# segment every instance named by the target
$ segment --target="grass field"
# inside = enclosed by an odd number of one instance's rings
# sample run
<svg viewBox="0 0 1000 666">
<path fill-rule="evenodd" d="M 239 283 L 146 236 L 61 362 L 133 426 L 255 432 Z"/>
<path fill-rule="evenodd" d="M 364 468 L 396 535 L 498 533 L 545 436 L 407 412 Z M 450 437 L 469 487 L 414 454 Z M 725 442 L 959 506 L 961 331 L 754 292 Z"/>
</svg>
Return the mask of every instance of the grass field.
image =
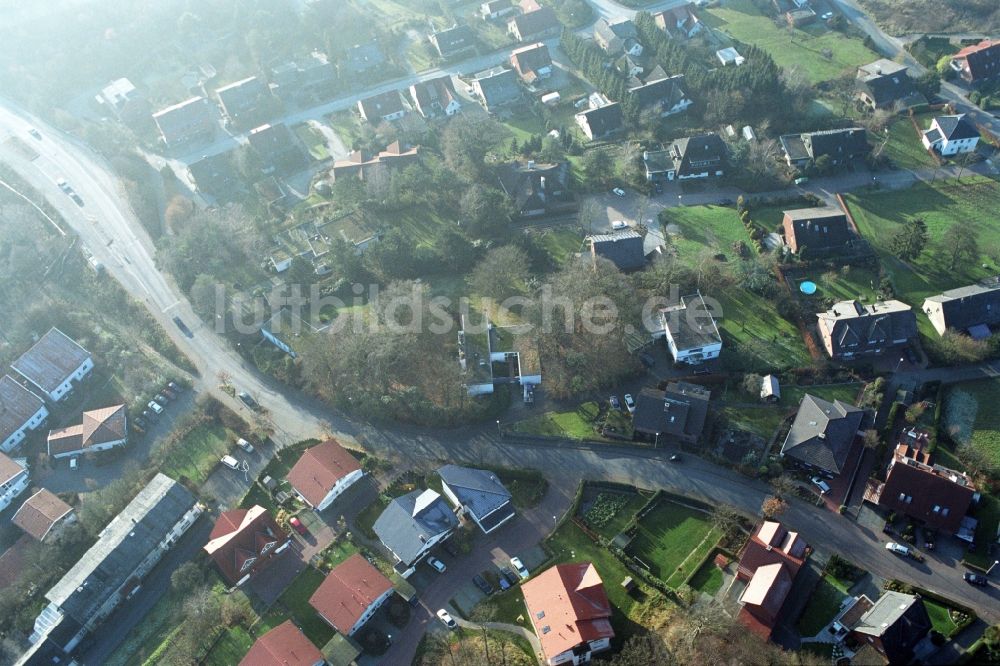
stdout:
<svg viewBox="0 0 1000 666">
<path fill-rule="evenodd" d="M 475 610 L 479 609 L 482 614 L 481 617 L 490 621 L 507 623 L 521 626 L 533 632 L 533 626 L 528 618 L 520 586 L 516 586 L 506 591 L 496 593 L 488 597 L 478 604 L 470 615 L 476 616 Z M 522 621 L 517 621 L 520 616 Z"/>
<path fill-rule="evenodd" d="M 308 566 L 297 576 L 277 601 L 291 612 L 297 625 L 301 627 L 306 636 L 317 646 L 322 646 L 334 636 L 334 630 L 324 621 L 319 616 L 309 603 L 309 598 L 322 582 L 324 578 L 323 574 L 312 566 Z"/>
<path fill-rule="evenodd" d="M 859 40 L 829 29 L 820 21 L 801 29 L 790 29 L 784 25 L 779 26 L 773 19 L 764 15 L 748 0 L 727 0 L 725 4 L 699 13 L 703 20 L 713 28 L 725 32 L 738 41 L 753 44 L 767 51 L 778 65 L 786 69 L 797 69 L 813 83 L 830 80 L 847 71 L 852 71 L 858 66 L 878 59 L 879 55 L 870 50 Z M 823 54 L 828 48 L 831 56 L 828 60 Z"/>
<path fill-rule="evenodd" d="M 329 157 L 329 153 L 325 139 L 321 134 L 307 124 L 299 124 L 294 127 L 294 132 L 306 147 L 311 156 L 316 160 L 323 160 Z"/>
<path fill-rule="evenodd" d="M 859 299 L 867 303 L 876 300 L 876 295 L 873 285 L 878 286 L 879 277 L 876 271 L 858 266 L 844 266 L 839 269 L 825 272 L 817 276 L 812 275 L 808 276 L 818 287 L 816 293 L 811 297 L 799 294 L 800 298 L 816 311 L 822 310 L 822 301 L 829 297 L 838 300 L 850 300 Z"/>
<path fill-rule="evenodd" d="M 555 264 L 560 266 L 576 253 L 580 252 L 583 244 L 584 235 L 576 225 L 545 229 L 538 234 L 542 245 Z"/>
<path fill-rule="evenodd" d="M 948 608 L 930 599 L 924 599 L 924 604 L 932 623 L 932 628 L 937 631 L 946 636 L 950 636 L 957 626 L 951 619 Z"/>
<path fill-rule="evenodd" d="M 814 636 L 833 619 L 846 595 L 846 591 L 840 588 L 835 580 L 829 576 L 823 576 L 818 583 L 809 600 L 797 625 L 798 630 L 802 637 L 809 637 Z"/>
<path fill-rule="evenodd" d="M 726 206 L 701 205 L 672 208 L 664 212 L 665 220 L 671 233 L 671 240 L 677 251 L 677 261 L 696 269 L 706 255 L 725 254 L 731 262 L 735 260 L 732 247 L 735 242 L 743 241 L 749 245 L 750 241 L 748 233 L 741 223 L 735 208 Z M 762 219 L 767 219 L 766 213 L 761 212 Z M 753 214 L 756 219 L 756 210 Z"/>
<path fill-rule="evenodd" d="M 723 359 L 733 358 L 733 354 L 739 354 L 741 363 L 751 369 L 770 370 L 805 366 L 811 364 L 811 358 L 797 328 L 790 322 L 779 315 L 773 301 L 743 289 L 730 289 L 725 292 L 713 295 L 722 305 L 724 317 L 716 322 L 723 337 Z"/>
<path fill-rule="evenodd" d="M 649 567 L 651 573 L 673 587 L 679 586 L 706 554 L 718 544 L 719 534 L 711 525 L 706 515 L 698 511 L 668 501 L 664 501 L 640 520 L 636 536 L 628 547 L 629 553 L 638 558 Z"/>
<path fill-rule="evenodd" d="M 234 626 L 226 630 L 201 663 L 204 666 L 229 666 L 239 663 L 253 644 L 255 639 L 242 626 Z"/>
<path fill-rule="evenodd" d="M 727 417 L 730 426 L 755 433 L 766 439 L 770 438 L 786 416 L 796 409 L 804 394 L 809 393 L 829 401 L 838 399 L 853 405 L 862 386 L 859 382 L 841 385 L 797 387 L 799 386 L 781 386 L 782 398 L 777 405 L 741 406 L 723 406 L 720 412 Z M 756 402 L 756 396 L 750 396 L 740 391 L 731 391 L 724 396 L 726 401 L 750 403 Z"/>
<path fill-rule="evenodd" d="M 590 401 L 581 404 L 574 410 L 558 412 L 550 411 L 515 423 L 510 426 L 513 431 L 529 434 L 563 437 L 571 439 L 602 439 L 601 433 L 595 429 L 595 424 L 604 423 L 604 418 L 600 417 L 600 407 L 596 402 Z M 631 421 L 625 413 L 612 410 L 607 415 L 607 424 L 614 427 L 618 433 L 631 434 Z"/>
<path fill-rule="evenodd" d="M 722 571 L 709 560 L 701 567 L 691 579 L 689 584 L 691 588 L 709 595 L 714 596 L 721 588 L 724 581 Z"/>
<path fill-rule="evenodd" d="M 933 168 L 938 164 L 924 147 L 909 117 L 903 116 L 896 119 L 889 127 L 889 138 L 885 148 L 885 153 L 899 168 L 908 169 Z M 916 115 L 917 124 L 926 130 L 934 113 Z"/>
<path fill-rule="evenodd" d="M 235 440 L 220 423 L 207 423 L 195 427 L 185 437 L 181 446 L 174 447 L 162 466 L 160 471 L 174 478 L 185 476 L 195 485 L 201 485 L 212 471 L 219 463 L 219 459 L 228 452 Z"/>
<path fill-rule="evenodd" d="M 986 252 L 1000 247 L 1000 227 L 992 223 L 1000 214 L 1000 182 L 979 176 L 964 176 L 960 182 L 954 179 L 918 184 L 905 190 L 865 192 L 847 195 L 846 199 L 863 237 L 868 240 L 881 256 L 883 268 L 890 274 L 899 299 L 917 307 L 921 306 L 924 298 L 947 289 L 963 286 L 998 272 L 992 261 L 985 256 L 976 261 L 964 261 L 954 271 L 949 267 L 942 241 L 946 231 L 954 224 L 969 225 L 979 233 L 979 248 Z M 920 216 L 927 224 L 930 240 L 921 256 L 909 264 L 899 261 L 889 249 L 890 238 L 907 220 Z M 985 260 L 987 268 L 980 266 Z"/>
</svg>

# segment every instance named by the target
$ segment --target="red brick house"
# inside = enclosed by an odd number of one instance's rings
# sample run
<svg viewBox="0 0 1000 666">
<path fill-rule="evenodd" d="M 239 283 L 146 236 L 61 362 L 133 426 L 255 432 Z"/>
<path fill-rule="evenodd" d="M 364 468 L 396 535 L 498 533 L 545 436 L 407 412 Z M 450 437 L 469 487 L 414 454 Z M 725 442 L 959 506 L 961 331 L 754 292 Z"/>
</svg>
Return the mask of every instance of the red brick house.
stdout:
<svg viewBox="0 0 1000 666">
<path fill-rule="evenodd" d="M 248 509 L 236 509 L 221 513 L 203 550 L 212 557 L 224 579 L 231 585 L 239 585 L 268 566 L 276 555 L 285 551 L 289 542 L 288 536 L 279 526 L 267 510 L 256 505 Z"/>
<path fill-rule="evenodd" d="M 764 521 L 748 542 L 740 556 L 737 572 L 737 580 L 747 582 L 740 599 L 742 607 L 738 615 L 738 620 L 751 631 L 766 640 L 770 638 L 795 579 L 809 552 L 809 547 L 797 532 L 790 532 L 779 523 L 772 521 Z"/>
</svg>

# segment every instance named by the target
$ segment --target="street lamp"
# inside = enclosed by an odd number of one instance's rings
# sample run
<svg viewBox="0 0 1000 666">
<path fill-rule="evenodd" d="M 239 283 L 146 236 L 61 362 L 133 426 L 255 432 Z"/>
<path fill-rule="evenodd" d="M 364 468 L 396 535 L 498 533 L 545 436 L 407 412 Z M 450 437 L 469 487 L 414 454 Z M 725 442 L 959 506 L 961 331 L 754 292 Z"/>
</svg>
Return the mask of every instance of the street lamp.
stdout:
<svg viewBox="0 0 1000 666">
<path fill-rule="evenodd" d="M 498 430 L 498 434 L 502 439 L 502 433 L 501 424 L 499 418 L 498 420 L 497 418 L 496 423 Z"/>
<path fill-rule="evenodd" d="M 897 365 L 893 373 L 898 372 L 899 368 L 904 360 L 904 358 L 902 357 L 900 357 L 897 363 Z"/>
<path fill-rule="evenodd" d="M 655 448 L 658 448 L 658 440 L 661 433 L 660 432 L 656 432 L 655 435 Z"/>
<path fill-rule="evenodd" d="M 987 569 L 987 576 L 991 575 L 992 570 L 999 564 L 1000 564 L 1000 560 L 995 560 L 993 564 Z"/>
</svg>

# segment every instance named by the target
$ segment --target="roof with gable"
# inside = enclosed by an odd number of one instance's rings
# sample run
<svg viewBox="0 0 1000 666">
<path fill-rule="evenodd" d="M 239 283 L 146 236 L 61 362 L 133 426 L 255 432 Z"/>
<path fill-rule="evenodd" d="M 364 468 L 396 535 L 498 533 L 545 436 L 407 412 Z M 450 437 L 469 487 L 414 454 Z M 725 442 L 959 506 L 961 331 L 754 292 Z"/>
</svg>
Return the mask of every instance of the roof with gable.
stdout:
<svg viewBox="0 0 1000 666">
<path fill-rule="evenodd" d="M 877 107 L 885 107 L 918 95 L 914 80 L 907 74 L 908 70 L 906 66 L 887 59 L 881 59 L 858 68 L 858 84 L 871 98 Z"/>
<path fill-rule="evenodd" d="M 425 116 L 432 114 L 436 105 L 439 110 L 444 110 L 454 101 L 458 100 L 450 74 L 441 76 L 410 85 L 410 94 L 418 111 Z"/>
<path fill-rule="evenodd" d="M 926 298 L 922 308 L 926 313 L 931 306 L 940 308 L 945 328 L 964 331 L 974 326 L 981 325 L 993 326 L 1000 323 L 1000 276 L 994 276 L 975 284 L 945 291 L 940 294 Z"/>
<path fill-rule="evenodd" d="M 418 559 L 425 549 L 425 544 L 430 540 L 455 528 L 458 522 L 448 503 L 434 490 L 418 490 L 393 499 L 374 523 L 373 530 L 385 546 L 391 550 L 402 563 L 409 565 Z"/>
<path fill-rule="evenodd" d="M 595 566 L 590 562 L 561 564 L 551 567 L 521 585 L 525 604 L 546 658 L 550 659 L 583 643 L 615 636 L 610 622 L 611 608 L 602 580 Z"/>
<path fill-rule="evenodd" d="M 843 472 L 847 458 L 864 416 L 864 411 L 840 400 L 830 402 L 806 393 L 802 399 L 794 421 L 782 447 L 781 453 L 834 474 Z"/>
<path fill-rule="evenodd" d="M 33 393 L 8 375 L 3 375 L 0 379 L 0 442 L 4 441 L 21 428 L 45 405 L 43 399 Z"/>
<path fill-rule="evenodd" d="M 790 532 L 782 525 L 775 521 L 764 521 L 748 541 L 740 557 L 737 572 L 738 579 L 748 580 L 758 568 L 775 563 L 785 564 L 793 579 L 803 564 L 809 546 L 797 532 Z"/>
<path fill-rule="evenodd" d="M 784 211 L 783 224 L 786 240 L 795 252 L 799 247 L 806 247 L 812 251 L 832 250 L 844 247 L 854 239 L 854 234 L 848 223 L 845 212 L 838 207 L 826 206 Z"/>
<path fill-rule="evenodd" d="M 44 540 L 50 531 L 55 525 L 73 511 L 72 507 L 50 491 L 43 488 L 38 491 L 22 504 L 10 521 L 31 536 L 40 541 Z"/>
<path fill-rule="evenodd" d="M 510 493 L 493 472 L 489 471 L 447 464 L 437 470 L 442 481 L 458 499 L 462 506 L 466 507 L 481 522 L 496 511 L 497 516 L 489 521 L 491 526 L 497 524 L 514 513 Z M 488 530 L 489 526 L 483 525 Z"/>
<path fill-rule="evenodd" d="M 288 473 L 287 478 L 293 488 L 313 506 L 318 506 L 341 479 L 352 473 L 361 469 L 360 464 L 349 451 L 344 448 L 334 439 L 329 439 L 322 443 L 306 449 Z"/>
<path fill-rule="evenodd" d="M 11 364 L 12 368 L 31 382 L 46 392 L 52 392 L 71 376 L 92 354 L 56 328 L 51 328 L 27 351 Z"/>
<path fill-rule="evenodd" d="M 498 178 L 501 188 L 512 200 L 515 210 L 522 215 L 534 214 L 535 211 L 547 209 L 565 190 L 569 177 L 569 162 L 541 163 L 532 161 L 524 162 L 517 161 L 504 164 L 498 170 Z"/>
<path fill-rule="evenodd" d="M 429 36 L 430 41 L 433 43 L 442 57 L 447 57 L 453 54 L 466 50 L 475 46 L 475 34 L 471 28 L 467 25 L 455 25 L 450 28 L 434 33 Z"/>
<path fill-rule="evenodd" d="M 314 666 L 323 662 L 324 658 L 321 652 L 291 620 L 287 620 L 257 639 L 241 661 L 239 666 Z"/>
<path fill-rule="evenodd" d="M 952 60 L 962 60 L 966 62 L 970 78 L 974 81 L 1000 75 L 1000 41 L 994 41 L 986 39 L 974 45 L 966 46 L 953 56 Z"/>
<path fill-rule="evenodd" d="M 253 110 L 268 90 L 267 83 L 255 76 L 251 76 L 246 78 L 216 89 L 215 93 L 228 116 L 237 117 L 242 113 Z"/>
<path fill-rule="evenodd" d="M 554 11 L 547 5 L 534 10 L 521 14 L 510 19 L 508 25 L 514 27 L 521 40 L 527 40 L 542 33 L 559 29 L 561 25 Z"/>
<path fill-rule="evenodd" d="M 825 348 L 832 358 L 884 352 L 900 342 L 915 338 L 917 334 L 916 318 L 910 306 L 897 300 L 882 301 L 866 305 L 857 300 L 836 302 L 828 311 L 817 314 L 819 332 Z"/>
<path fill-rule="evenodd" d="M 582 120 L 589 128 L 590 132 L 594 139 L 599 139 L 622 129 L 624 121 L 624 115 L 620 104 L 616 102 L 576 114 L 577 118 Z"/>
<path fill-rule="evenodd" d="M 0 484 L 5 484 L 25 472 L 26 468 L 16 461 L 5 454 L 0 453 Z"/>
<path fill-rule="evenodd" d="M 677 176 L 681 177 L 691 174 L 701 173 L 707 170 L 712 171 L 721 169 L 726 161 L 728 152 L 725 144 L 719 136 L 712 133 L 685 137 L 673 141 L 669 148 Z"/>
<path fill-rule="evenodd" d="M 489 109 L 514 101 L 521 97 L 521 90 L 518 84 L 518 76 L 515 70 L 502 67 L 495 67 L 475 74 L 474 83 L 480 93 L 483 104 Z"/>
<path fill-rule="evenodd" d="M 244 576 L 253 575 L 268 564 L 279 544 L 289 538 L 266 509 L 256 504 L 248 509 L 235 509 L 221 513 L 215 524 L 203 549 L 212 557 L 224 578 L 231 584 L 237 584 Z"/>
<path fill-rule="evenodd" d="M 671 109 L 686 98 L 686 94 L 683 89 L 684 75 L 665 76 L 661 67 L 657 64 L 657 68 L 645 76 L 644 82 L 640 80 L 633 80 L 627 93 L 635 99 L 639 111 L 655 107 L 659 107 L 667 110 Z"/>
<path fill-rule="evenodd" d="M 932 128 L 937 129 L 942 137 L 948 141 L 952 141 L 975 138 L 979 138 L 980 134 L 974 124 L 967 119 L 967 114 L 959 114 L 957 115 L 948 115 L 935 117 L 932 124 Z"/>
<path fill-rule="evenodd" d="M 674 382 L 667 385 L 664 391 L 647 388 L 642 389 L 637 396 L 633 422 L 634 430 L 649 435 L 661 435 L 677 437 L 689 442 L 697 441 L 703 431 L 709 407 L 710 391 L 700 386 L 684 382 Z"/>
<path fill-rule="evenodd" d="M 356 553 L 334 567 L 309 599 L 309 604 L 340 632 L 345 634 L 351 631 L 355 625 L 373 603 L 392 588 L 392 583 L 360 554 Z"/>
<path fill-rule="evenodd" d="M 815 159 L 825 155 L 837 160 L 847 159 L 865 154 L 869 149 L 866 129 L 859 127 L 829 130 L 802 134 L 802 139 L 810 158 Z"/>
<path fill-rule="evenodd" d="M 515 49 L 510 56 L 510 63 L 521 76 L 523 78 L 530 78 L 537 75 L 538 71 L 547 68 L 551 68 L 552 64 L 550 53 L 547 46 L 543 42 L 539 42 L 534 44 Z"/>
<path fill-rule="evenodd" d="M 360 74 L 378 66 L 385 62 L 385 56 L 375 40 L 362 44 L 358 44 L 348 49 L 344 58 L 342 66 L 347 69 L 350 73 L 356 74 Z"/>
<path fill-rule="evenodd" d="M 852 632 L 865 636 L 878 637 L 883 653 L 890 663 L 909 663 L 913 657 L 913 648 L 931 631 L 932 623 L 920 596 L 885 590 L 878 599 L 851 628 Z"/>
<path fill-rule="evenodd" d="M 125 405 L 116 405 L 82 413 L 82 423 L 49 431 L 47 443 L 49 455 L 56 455 L 85 450 L 92 447 L 112 442 L 117 442 L 127 438 L 127 419 Z"/>
<path fill-rule="evenodd" d="M 363 99 L 358 101 L 359 108 L 365 120 L 372 122 L 376 122 L 388 116 L 403 112 L 406 110 L 401 96 L 398 90 L 390 90 Z"/>
<path fill-rule="evenodd" d="M 741 603 L 764 607 L 769 612 L 776 615 L 787 597 L 792 585 L 792 579 L 787 569 L 781 562 L 758 566 L 740 598 Z"/>
</svg>

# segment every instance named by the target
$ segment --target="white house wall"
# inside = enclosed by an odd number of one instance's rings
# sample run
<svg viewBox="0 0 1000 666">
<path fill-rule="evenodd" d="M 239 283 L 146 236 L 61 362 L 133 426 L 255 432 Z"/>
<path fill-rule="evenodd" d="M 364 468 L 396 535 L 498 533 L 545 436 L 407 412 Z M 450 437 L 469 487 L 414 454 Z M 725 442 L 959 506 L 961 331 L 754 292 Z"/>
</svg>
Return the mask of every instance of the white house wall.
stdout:
<svg viewBox="0 0 1000 666">
<path fill-rule="evenodd" d="M 0 490 L 0 511 L 6 509 L 14 499 L 24 492 L 28 488 L 30 476 L 26 469 L 12 479 L 9 483 L 5 483 Z"/>
<path fill-rule="evenodd" d="M 361 469 L 352 472 L 339 480 L 316 508 L 317 512 L 325 509 L 338 497 L 352 485 L 363 477 L 364 473 Z"/>
</svg>

